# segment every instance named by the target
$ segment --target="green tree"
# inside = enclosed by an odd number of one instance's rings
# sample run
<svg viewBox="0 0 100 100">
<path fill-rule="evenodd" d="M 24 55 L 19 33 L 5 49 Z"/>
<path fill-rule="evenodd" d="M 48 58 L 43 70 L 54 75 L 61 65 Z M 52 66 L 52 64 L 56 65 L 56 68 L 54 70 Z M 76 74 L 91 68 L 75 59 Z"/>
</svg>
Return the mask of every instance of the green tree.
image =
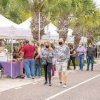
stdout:
<svg viewBox="0 0 100 100">
<path fill-rule="evenodd" d="M 43 35 L 43 29 L 46 24 L 50 22 L 52 22 L 56 25 L 58 26 L 59 30 L 60 37 L 62 37 L 66 38 L 67 36 L 67 32 L 70 27 L 74 30 L 73 34 L 75 35 L 75 45 L 78 44 L 82 35 L 86 36 L 91 39 L 93 36 L 94 35 L 95 37 L 95 34 L 99 34 L 100 20 L 100 9 L 97 9 L 94 3 L 93 4 L 93 0 L 0 0 L 0 13 L 6 17 L 17 23 L 20 23 L 30 17 L 32 13 L 33 19 L 32 19 L 33 21 L 31 27 L 33 34 L 34 39 L 37 40 Z M 40 32 L 39 29 L 39 23 L 40 22 Z M 39 21 L 39 17 L 40 17 L 40 21 Z M 34 2 L 31 2 L 32 1 Z"/>
<path fill-rule="evenodd" d="M 30 6 L 28 0 L 0 0 L 0 13 L 6 17 L 10 19 L 16 23 L 20 23 L 28 18 L 29 18 L 29 17 L 31 13 L 30 14 L 31 10 L 30 12 Z"/>
<path fill-rule="evenodd" d="M 38 26 L 39 28 L 38 24 L 39 25 L 38 21 L 39 23 L 38 19 L 39 21 L 39 14 L 41 14 L 41 19 L 40 17 L 41 21 L 41 24 L 40 22 L 41 26 L 41 30 L 43 30 L 44 26 L 49 22 L 54 22 L 52 23 L 58 24 L 59 20 L 61 19 L 61 20 L 58 26 L 59 26 L 60 29 L 60 34 L 62 30 L 64 30 L 64 27 L 67 27 L 66 23 L 67 24 L 65 21 L 67 21 L 64 19 L 68 19 L 68 16 L 66 16 L 70 14 L 70 7 L 71 9 L 70 4 L 71 2 L 68 0 L 34 0 L 33 3 L 32 11 L 33 13 L 33 19 L 32 28 L 33 36 L 37 41 L 38 39 L 38 35 L 42 33 L 42 32 L 38 34 L 39 31 Z M 63 22 L 66 24 L 61 25 L 62 23 Z M 63 35 L 59 34 L 62 36 L 66 34 L 64 34 Z M 63 33 L 64 33 L 64 31 L 62 32 Z M 39 37 L 40 39 L 40 36 Z"/>
<path fill-rule="evenodd" d="M 93 27 L 98 26 L 100 24 L 99 21 L 99 16 L 98 16 L 100 13 L 96 14 L 98 12 L 95 6 L 95 5 L 92 0 L 74 0 L 73 3 L 73 10 L 74 8 L 73 12 L 74 10 L 73 15 L 75 16 L 74 25 L 74 30 L 73 34 L 75 35 L 75 44 L 78 44 L 82 35 L 85 36 L 86 36 L 91 39 L 93 39 L 92 36 L 93 38 L 92 34 L 93 36 L 91 29 L 93 29 Z M 85 34 L 86 33 L 88 34 Z"/>
</svg>

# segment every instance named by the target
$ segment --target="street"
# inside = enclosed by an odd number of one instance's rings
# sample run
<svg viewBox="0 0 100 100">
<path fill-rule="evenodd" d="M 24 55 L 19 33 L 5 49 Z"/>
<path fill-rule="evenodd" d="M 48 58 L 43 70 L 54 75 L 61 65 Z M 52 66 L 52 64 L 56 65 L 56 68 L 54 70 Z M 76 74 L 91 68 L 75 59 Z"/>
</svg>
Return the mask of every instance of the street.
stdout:
<svg viewBox="0 0 100 100">
<path fill-rule="evenodd" d="M 20 86 L 13 87 L 4 91 L 0 91 L 0 100 L 100 100 L 100 94 L 99 96 L 100 90 L 100 63 L 94 66 L 94 71 L 86 71 L 86 67 L 84 70 L 85 71 L 74 70 L 76 71 L 70 70 L 72 71 L 68 71 L 68 81 L 67 86 L 66 88 L 62 88 L 62 86 L 59 86 L 59 84 L 58 80 L 56 76 L 52 78 L 52 86 L 44 85 L 44 78 L 37 79 L 33 80 L 32 79 L 30 83 L 29 81 L 31 80 L 23 80 L 28 84 L 23 84 Z M 6 84 L 8 84 L 7 82 Z M 6 88 L 6 85 L 5 86 Z"/>
</svg>

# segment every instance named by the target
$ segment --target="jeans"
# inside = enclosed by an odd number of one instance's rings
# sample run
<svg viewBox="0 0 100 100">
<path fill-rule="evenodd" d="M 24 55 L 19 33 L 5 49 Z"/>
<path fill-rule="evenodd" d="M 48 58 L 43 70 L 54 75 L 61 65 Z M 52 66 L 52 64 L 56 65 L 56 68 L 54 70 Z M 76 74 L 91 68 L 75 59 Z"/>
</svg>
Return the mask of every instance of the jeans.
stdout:
<svg viewBox="0 0 100 100">
<path fill-rule="evenodd" d="M 51 75 L 52 63 L 46 63 L 48 64 L 44 66 L 45 78 L 45 82 L 47 82 L 47 76 L 49 79 L 49 83 L 51 83 Z"/>
<path fill-rule="evenodd" d="M 92 55 L 88 56 L 87 57 L 87 70 L 89 70 L 89 67 L 91 63 L 91 70 L 93 70 L 94 60 L 94 56 Z"/>
<path fill-rule="evenodd" d="M 84 62 L 84 55 L 79 55 L 79 64 L 80 70 L 83 70 Z"/>
<path fill-rule="evenodd" d="M 39 65 L 35 64 L 35 76 L 41 76 L 41 67 Z"/>
<path fill-rule="evenodd" d="M 34 59 L 24 59 L 25 72 L 27 76 L 27 78 L 30 78 L 31 76 L 34 77 L 35 76 L 34 63 Z"/>
</svg>

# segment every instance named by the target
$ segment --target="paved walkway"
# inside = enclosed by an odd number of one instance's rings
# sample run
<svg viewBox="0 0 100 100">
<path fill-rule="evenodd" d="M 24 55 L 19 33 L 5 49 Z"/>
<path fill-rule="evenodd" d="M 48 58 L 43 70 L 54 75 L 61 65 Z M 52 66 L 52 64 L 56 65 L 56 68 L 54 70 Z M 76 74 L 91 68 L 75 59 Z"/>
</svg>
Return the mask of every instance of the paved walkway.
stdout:
<svg viewBox="0 0 100 100">
<path fill-rule="evenodd" d="M 35 84 L 40 81 L 43 80 L 43 77 L 39 78 L 34 79 L 36 80 L 30 79 L 22 79 L 16 78 L 18 79 L 5 78 L 0 79 L 0 92 L 1 92 L 14 88 L 18 88 L 24 85 L 30 84 L 32 84 L 30 83 Z"/>
<path fill-rule="evenodd" d="M 43 83 L 44 83 L 44 79 L 43 78 L 32 80 L 14 79 L 6 79 L 0 80 L 0 100 L 100 100 L 100 94 L 99 96 L 100 90 L 100 59 L 99 61 L 98 59 L 97 64 L 95 64 L 94 71 L 77 71 L 79 70 L 73 71 L 69 71 L 68 75 L 68 79 L 67 88 L 61 88 L 63 87 L 58 85 L 58 81 L 57 77 L 53 77 L 52 81 L 52 85 L 50 88 L 48 85 L 44 86 Z"/>
</svg>

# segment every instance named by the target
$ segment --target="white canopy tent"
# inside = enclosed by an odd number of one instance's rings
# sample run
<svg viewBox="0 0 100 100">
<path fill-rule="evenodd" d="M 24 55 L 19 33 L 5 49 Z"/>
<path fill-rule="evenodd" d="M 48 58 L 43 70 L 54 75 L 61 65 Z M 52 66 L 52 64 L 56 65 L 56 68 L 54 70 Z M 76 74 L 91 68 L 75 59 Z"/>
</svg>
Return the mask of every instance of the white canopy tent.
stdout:
<svg viewBox="0 0 100 100">
<path fill-rule="evenodd" d="M 54 25 L 52 23 L 48 24 L 46 27 L 45 25 L 44 31 L 45 35 L 41 38 L 43 39 L 43 37 L 47 37 L 48 40 L 58 40 L 59 38 L 59 34 L 57 32 L 58 28 Z"/>
<path fill-rule="evenodd" d="M 96 42 L 95 44 L 97 48 L 97 58 L 100 58 L 100 41 Z"/>
<path fill-rule="evenodd" d="M 59 34 L 55 31 L 49 34 L 46 35 L 49 37 L 49 40 L 59 40 Z"/>
<path fill-rule="evenodd" d="M 19 27 L 23 28 L 27 30 L 30 30 L 31 31 L 30 25 L 31 27 L 32 18 L 30 16 L 30 18 L 20 24 L 19 23 Z"/>
<path fill-rule="evenodd" d="M 42 36 L 42 40 L 59 40 L 59 34 L 58 33 L 54 34 L 56 33 L 52 34 L 48 34 L 47 36 L 47 34 Z"/>
<path fill-rule="evenodd" d="M 95 44 L 97 48 L 97 58 L 100 58 L 100 41 L 97 41 L 99 42 L 95 42 L 97 43 Z"/>
<path fill-rule="evenodd" d="M 29 31 L 19 27 L 18 25 L 6 18 L 1 15 L 0 16 L 0 38 L 5 38 L 13 40 L 14 39 L 29 39 L 29 41 L 32 37 L 29 36 L 28 38 L 28 35 L 27 35 L 23 33 L 28 33 Z M 13 47 L 13 42 L 11 42 L 11 51 L 12 49 L 11 54 L 11 78 L 12 76 L 12 61 Z"/>
<path fill-rule="evenodd" d="M 55 31 L 57 32 L 58 29 L 54 24 L 50 23 L 46 26 L 45 25 L 44 32 L 46 34 L 47 34 L 51 32 L 51 33 Z"/>
<path fill-rule="evenodd" d="M 1 15 L 0 16 L 0 38 L 9 38 L 11 36 L 7 34 L 8 28 L 10 28 L 14 26 L 16 26 L 18 25 L 14 23 Z M 10 30 L 9 29 L 9 31 L 10 31 Z"/>
<path fill-rule="evenodd" d="M 72 36 L 73 30 L 72 29 L 68 29 L 67 37 L 68 36 Z"/>
<path fill-rule="evenodd" d="M 95 44 L 98 46 L 100 46 L 100 41 L 99 41 Z"/>
<path fill-rule="evenodd" d="M 6 18 L 1 15 L 0 16 L 0 38 L 9 38 L 13 37 L 13 39 L 29 39 L 29 40 L 33 38 L 25 33 L 30 33 L 30 31 L 24 29 L 19 27 L 18 25 Z"/>
<path fill-rule="evenodd" d="M 27 32 L 24 33 L 26 36 L 33 37 L 32 35 L 31 28 L 30 29 L 32 18 L 30 16 L 30 18 L 20 24 L 19 23 L 19 27 L 25 30 Z"/>
<path fill-rule="evenodd" d="M 73 31 L 72 29 L 68 29 L 67 37 L 67 41 L 68 43 L 72 43 L 73 45 L 74 41 L 74 36 L 72 35 Z"/>
<path fill-rule="evenodd" d="M 80 43 L 87 44 L 87 37 L 83 37 L 82 35 L 80 42 Z"/>
</svg>

